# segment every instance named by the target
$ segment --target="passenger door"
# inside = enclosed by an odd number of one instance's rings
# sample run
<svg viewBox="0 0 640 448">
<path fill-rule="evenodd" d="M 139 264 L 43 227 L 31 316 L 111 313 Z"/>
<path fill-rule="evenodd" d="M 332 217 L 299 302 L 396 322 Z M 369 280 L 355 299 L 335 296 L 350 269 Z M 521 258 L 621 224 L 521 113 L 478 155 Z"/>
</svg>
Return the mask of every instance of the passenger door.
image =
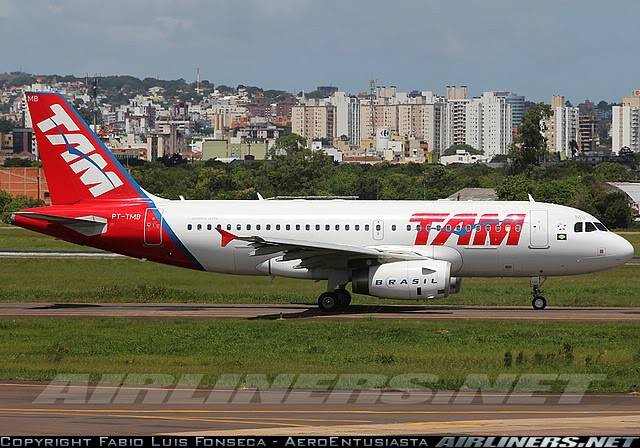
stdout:
<svg viewBox="0 0 640 448">
<path fill-rule="evenodd" d="M 162 245 L 162 215 L 161 210 L 154 208 L 149 208 L 145 210 L 144 223 L 144 243 L 148 246 L 157 246 Z"/>
<path fill-rule="evenodd" d="M 544 249 L 549 247 L 548 217 L 548 213 L 547 210 L 531 210 L 530 215 L 530 248 Z"/>
</svg>

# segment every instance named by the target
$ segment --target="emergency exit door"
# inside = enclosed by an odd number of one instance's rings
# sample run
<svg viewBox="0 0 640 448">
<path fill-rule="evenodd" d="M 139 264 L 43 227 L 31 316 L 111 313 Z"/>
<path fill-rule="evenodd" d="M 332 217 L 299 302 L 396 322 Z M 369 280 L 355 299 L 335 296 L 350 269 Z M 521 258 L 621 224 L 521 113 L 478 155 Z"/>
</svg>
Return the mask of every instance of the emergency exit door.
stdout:
<svg viewBox="0 0 640 448">
<path fill-rule="evenodd" d="M 549 247 L 548 222 L 548 214 L 547 210 L 531 210 L 530 215 L 530 248 L 538 248 L 543 249 Z"/>
<path fill-rule="evenodd" d="M 149 246 L 157 246 L 162 244 L 162 217 L 161 210 L 154 208 L 149 208 L 145 210 L 144 225 L 144 243 Z"/>
</svg>

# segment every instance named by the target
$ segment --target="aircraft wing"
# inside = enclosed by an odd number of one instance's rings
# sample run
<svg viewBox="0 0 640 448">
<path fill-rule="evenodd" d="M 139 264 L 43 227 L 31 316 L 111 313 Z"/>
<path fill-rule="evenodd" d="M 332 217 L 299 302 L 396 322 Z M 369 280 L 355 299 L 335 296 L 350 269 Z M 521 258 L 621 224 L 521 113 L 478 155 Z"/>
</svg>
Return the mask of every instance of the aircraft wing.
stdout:
<svg viewBox="0 0 640 448">
<path fill-rule="evenodd" d="M 391 249 L 312 241 L 276 238 L 267 238 L 256 236 L 236 236 L 222 229 L 217 230 L 222 236 L 222 242 L 223 246 L 234 240 L 244 241 L 254 248 L 251 256 L 264 256 L 282 254 L 282 261 L 295 260 L 300 260 L 299 268 L 306 268 L 319 267 L 325 265 L 335 266 L 337 260 L 346 261 L 357 259 L 372 259 L 384 262 L 411 260 L 423 260 L 428 258 L 421 254 L 413 251 L 398 248 Z"/>
</svg>

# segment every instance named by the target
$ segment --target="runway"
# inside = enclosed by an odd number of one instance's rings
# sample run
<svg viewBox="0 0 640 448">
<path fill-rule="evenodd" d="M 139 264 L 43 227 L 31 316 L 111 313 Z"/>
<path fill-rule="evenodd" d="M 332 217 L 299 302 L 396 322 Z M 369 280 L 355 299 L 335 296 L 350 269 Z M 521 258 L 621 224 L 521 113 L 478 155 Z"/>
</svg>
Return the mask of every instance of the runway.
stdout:
<svg viewBox="0 0 640 448">
<path fill-rule="evenodd" d="M 351 305 L 348 310 L 337 314 L 326 314 L 319 311 L 315 305 L 307 304 L 150 304 L 128 303 L 117 304 L 73 303 L 56 304 L 52 303 L 2 303 L 0 307 L 0 317 L 66 317 L 89 318 L 110 317 L 164 319 L 296 319 L 332 319 L 343 320 L 369 318 L 384 319 L 459 320 L 518 320 L 541 321 L 640 321 L 640 307 L 599 307 L 589 308 L 549 307 L 542 311 L 536 311 L 528 307 L 509 307 L 430 305 Z"/>
<path fill-rule="evenodd" d="M 634 434 L 640 424 L 640 397 L 629 394 L 595 394 L 582 397 L 570 396 L 571 404 L 563 404 L 560 395 L 548 394 L 534 396 L 538 404 L 514 403 L 510 401 L 532 400 L 523 396 L 486 393 L 482 397 L 474 394 L 461 394 L 461 402 L 446 399 L 450 392 L 440 392 L 438 396 L 427 391 L 411 393 L 413 404 L 402 398 L 402 392 L 360 391 L 323 392 L 275 390 L 257 392 L 245 390 L 215 390 L 223 400 L 211 399 L 212 390 L 205 389 L 179 389 L 180 400 L 171 394 L 177 390 L 150 386 L 119 388 L 115 386 L 52 386 L 43 395 L 46 385 L 35 383 L 0 383 L 0 433 L 7 435 L 124 435 L 128 434 L 145 435 L 165 434 L 174 435 L 387 435 L 462 433 L 479 435 L 532 434 L 558 435 L 563 434 Z M 68 394 L 66 402 L 51 402 L 57 393 Z M 150 397 L 165 397 L 154 404 L 143 403 Z M 129 404 L 123 403 L 122 396 L 134 397 Z M 108 399 L 94 405 L 96 395 Z"/>
</svg>

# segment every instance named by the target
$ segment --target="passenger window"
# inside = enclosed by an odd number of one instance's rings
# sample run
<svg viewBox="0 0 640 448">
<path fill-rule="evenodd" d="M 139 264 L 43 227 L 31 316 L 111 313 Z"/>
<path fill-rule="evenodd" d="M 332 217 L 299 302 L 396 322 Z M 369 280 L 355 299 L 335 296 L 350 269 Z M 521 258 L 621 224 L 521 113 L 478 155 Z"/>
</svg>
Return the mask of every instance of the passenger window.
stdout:
<svg viewBox="0 0 640 448">
<path fill-rule="evenodd" d="M 608 230 L 605 225 L 599 222 L 594 222 L 593 224 L 595 225 L 598 230 L 607 232 Z"/>
<path fill-rule="evenodd" d="M 236 228 L 239 232 L 242 228 L 241 224 L 237 224 L 236 227 Z"/>
<path fill-rule="evenodd" d="M 348 231 L 350 230 L 350 225 L 346 224 L 348 225 L 345 225 L 345 230 Z"/>
<path fill-rule="evenodd" d="M 467 231 L 465 232 L 470 232 L 472 228 L 472 226 L 470 225 L 466 225 L 465 230 Z"/>
<path fill-rule="evenodd" d="M 197 230 L 202 230 L 202 224 L 198 224 L 197 226 Z"/>
<path fill-rule="evenodd" d="M 326 224 L 328 225 L 325 225 L 325 230 L 328 231 L 330 230 L 330 225 Z"/>
<path fill-rule="evenodd" d="M 409 231 L 411 230 L 411 225 L 407 225 L 406 227 L 408 232 Z"/>
<path fill-rule="evenodd" d="M 246 225 L 246 230 L 249 231 L 251 230 L 251 225 L 249 224 Z"/>
<path fill-rule="evenodd" d="M 317 224 L 315 226 L 315 230 L 318 231 L 321 229 L 321 226 Z"/>
<path fill-rule="evenodd" d="M 280 230 L 281 229 L 281 225 L 279 224 L 276 225 L 276 230 Z"/>
<path fill-rule="evenodd" d="M 451 226 L 449 225 L 446 226 L 446 231 L 449 232 L 451 231 Z"/>
<path fill-rule="evenodd" d="M 521 225 L 516 225 L 515 227 L 515 231 L 518 232 L 522 231 L 521 230 Z"/>
<path fill-rule="evenodd" d="M 396 231 L 396 227 L 397 228 L 395 224 L 391 226 L 391 230 L 394 231 Z"/>
<path fill-rule="evenodd" d="M 360 230 L 360 226 L 356 224 L 354 227 L 356 231 L 359 231 Z"/>
<path fill-rule="evenodd" d="M 187 230 L 192 230 L 193 227 L 192 224 L 188 224 L 187 226 Z"/>
<path fill-rule="evenodd" d="M 499 232 L 503 229 L 502 228 L 500 224 L 499 224 L 497 225 L 496 226 L 496 231 Z"/>
<path fill-rule="evenodd" d="M 378 224 L 376 226 L 376 231 L 380 231 L 381 230 L 381 226 L 382 225 Z"/>
<path fill-rule="evenodd" d="M 583 231 L 583 223 L 581 222 L 576 222 L 574 226 L 574 232 L 579 233 Z"/>
<path fill-rule="evenodd" d="M 305 227 L 306 231 L 309 231 L 311 227 L 308 223 Z"/>
<path fill-rule="evenodd" d="M 340 230 L 340 225 L 335 225 L 335 230 L 338 231 Z"/>
<path fill-rule="evenodd" d="M 422 225 L 418 224 L 416 226 L 416 231 L 420 231 L 421 230 L 421 226 Z"/>
<path fill-rule="evenodd" d="M 207 230 L 212 230 L 212 225 L 211 224 L 207 224 Z"/>
<path fill-rule="evenodd" d="M 291 228 L 290 224 L 286 224 L 285 226 L 285 230 L 289 231 Z"/>
<path fill-rule="evenodd" d="M 370 229 L 370 227 L 367 223 L 364 227 L 365 232 L 366 231 L 369 231 Z"/>
<path fill-rule="evenodd" d="M 296 226 L 296 230 L 298 231 L 302 228 L 301 227 L 298 223 Z"/>
<path fill-rule="evenodd" d="M 226 229 L 227 227 L 228 232 L 229 231 L 232 229 L 232 225 L 231 224 L 227 224 Z"/>
<path fill-rule="evenodd" d="M 221 224 L 217 224 L 216 227 L 217 229 L 221 229 L 222 227 L 222 225 Z"/>
<path fill-rule="evenodd" d="M 427 231 L 430 231 L 432 229 L 431 225 L 427 225 L 426 228 Z"/>
<path fill-rule="evenodd" d="M 266 230 L 269 231 L 271 230 L 271 225 L 269 224 L 266 225 Z"/>
<path fill-rule="evenodd" d="M 257 231 L 261 230 L 261 225 L 259 224 L 256 225 L 256 229 Z"/>
<path fill-rule="evenodd" d="M 596 231 L 596 227 L 590 222 L 586 222 L 585 225 L 585 232 L 591 232 Z"/>
<path fill-rule="evenodd" d="M 441 225 L 437 225 L 436 228 L 437 231 L 440 231 L 442 229 Z"/>
</svg>

